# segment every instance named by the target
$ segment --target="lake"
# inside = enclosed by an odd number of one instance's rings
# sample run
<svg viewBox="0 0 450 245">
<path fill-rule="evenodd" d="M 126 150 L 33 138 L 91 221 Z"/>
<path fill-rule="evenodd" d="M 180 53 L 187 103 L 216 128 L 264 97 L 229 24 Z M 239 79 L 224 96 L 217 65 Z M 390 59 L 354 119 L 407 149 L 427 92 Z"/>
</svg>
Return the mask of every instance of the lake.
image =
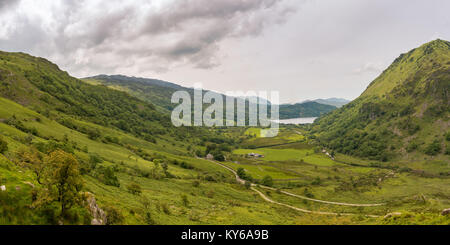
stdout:
<svg viewBox="0 0 450 245">
<path fill-rule="evenodd" d="M 290 119 L 276 120 L 281 124 L 311 124 L 318 118 L 316 117 L 310 117 L 306 118 L 296 118 Z"/>
</svg>

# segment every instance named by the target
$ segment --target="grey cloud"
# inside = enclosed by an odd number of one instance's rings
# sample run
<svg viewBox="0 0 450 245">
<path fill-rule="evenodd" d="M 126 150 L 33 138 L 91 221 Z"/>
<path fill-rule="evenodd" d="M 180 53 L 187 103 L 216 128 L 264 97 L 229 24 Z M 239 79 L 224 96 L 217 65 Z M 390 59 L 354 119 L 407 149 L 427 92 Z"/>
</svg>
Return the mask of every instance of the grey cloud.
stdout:
<svg viewBox="0 0 450 245">
<path fill-rule="evenodd" d="M 9 8 L 14 7 L 21 1 L 19 0 L 1 0 L 0 3 L 0 12 L 4 10 L 7 10 Z"/>
<path fill-rule="evenodd" d="M 222 42 L 228 38 L 239 38 L 247 36 L 258 36 L 268 25 L 281 23 L 291 13 L 282 6 L 282 0 L 178 0 L 165 5 L 160 9 L 150 8 L 145 11 L 141 9 L 145 1 L 110 1 L 104 0 L 100 5 L 92 6 L 90 1 L 63 1 L 58 5 L 52 6 L 50 16 L 52 23 L 52 28 L 37 25 L 40 21 L 32 23 L 30 16 L 17 17 L 10 20 L 10 24 L 15 27 L 15 31 L 8 40 L 3 40 L 0 47 L 12 47 L 16 50 L 28 50 L 33 49 L 39 55 L 51 58 L 57 57 L 55 61 L 64 63 L 69 68 L 80 69 L 86 72 L 92 72 L 80 65 L 91 67 L 93 61 L 103 63 L 102 67 L 106 70 L 110 70 L 114 67 L 120 68 L 121 63 L 109 57 L 113 57 L 119 61 L 132 58 L 136 60 L 145 60 L 159 63 L 158 71 L 168 70 L 175 65 L 185 65 L 202 69 L 207 69 L 220 65 L 219 53 Z M 25 30 L 34 29 L 34 33 L 39 32 L 36 40 L 25 40 L 21 43 L 11 46 L 15 39 L 20 39 Z M 8 0 L 1 2 L 0 7 L 5 6 L 17 1 Z M 153 69 L 151 64 L 136 64 L 135 65 L 150 66 L 142 69 Z M 101 12 L 91 12 L 101 6 Z M 167 69 L 160 69 L 161 65 Z M 75 70 L 76 74 L 82 72 Z"/>
</svg>

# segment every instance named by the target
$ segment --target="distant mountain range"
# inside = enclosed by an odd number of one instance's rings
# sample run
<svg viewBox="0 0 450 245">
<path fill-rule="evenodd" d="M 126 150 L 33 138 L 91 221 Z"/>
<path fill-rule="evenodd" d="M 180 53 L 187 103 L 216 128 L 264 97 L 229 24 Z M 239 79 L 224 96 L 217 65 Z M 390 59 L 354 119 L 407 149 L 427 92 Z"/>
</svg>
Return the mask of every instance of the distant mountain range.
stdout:
<svg viewBox="0 0 450 245">
<path fill-rule="evenodd" d="M 301 103 L 311 102 L 315 102 L 321 104 L 334 106 L 338 108 L 339 108 L 351 102 L 351 101 L 341 98 L 330 98 L 326 99 L 321 99 L 311 100 L 307 100 Z"/>
<path fill-rule="evenodd" d="M 99 75 L 97 76 L 82 78 L 86 82 L 95 85 L 101 84 L 110 88 L 126 92 L 138 98 L 151 103 L 159 110 L 165 113 L 169 113 L 177 105 L 171 103 L 171 97 L 174 92 L 181 90 L 188 91 L 192 96 L 194 89 L 185 87 L 173 83 L 155 79 L 131 77 L 120 75 Z M 318 117 L 336 109 L 349 102 L 345 99 L 332 98 L 328 99 L 321 99 L 294 104 L 284 104 L 280 105 L 280 119 L 287 119 L 303 117 Z M 271 102 L 267 101 L 270 109 Z M 237 99 L 245 99 L 241 97 Z"/>
</svg>

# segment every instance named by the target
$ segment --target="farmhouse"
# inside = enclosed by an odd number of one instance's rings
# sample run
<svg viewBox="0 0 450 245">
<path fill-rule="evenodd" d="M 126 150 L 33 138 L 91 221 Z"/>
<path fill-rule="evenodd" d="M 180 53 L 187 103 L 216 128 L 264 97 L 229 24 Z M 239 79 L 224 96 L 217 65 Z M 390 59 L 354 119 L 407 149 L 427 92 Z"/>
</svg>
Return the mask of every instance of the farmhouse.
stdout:
<svg viewBox="0 0 450 245">
<path fill-rule="evenodd" d="M 249 157 L 260 158 L 264 158 L 264 155 L 259 154 L 255 153 L 250 153 L 246 155 Z"/>
</svg>

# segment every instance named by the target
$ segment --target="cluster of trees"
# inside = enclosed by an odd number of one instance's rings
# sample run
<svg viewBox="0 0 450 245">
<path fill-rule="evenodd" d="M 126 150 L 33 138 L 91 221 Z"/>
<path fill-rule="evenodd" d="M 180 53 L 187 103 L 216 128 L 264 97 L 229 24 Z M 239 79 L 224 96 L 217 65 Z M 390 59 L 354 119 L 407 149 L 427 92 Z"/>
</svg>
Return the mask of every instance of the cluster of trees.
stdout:
<svg viewBox="0 0 450 245">
<path fill-rule="evenodd" d="M 225 161 L 225 157 L 224 152 L 231 152 L 231 147 L 226 143 L 217 144 L 215 143 L 210 143 L 206 145 L 205 155 L 206 155 L 210 154 L 213 155 L 215 160 L 220 161 Z"/>
<path fill-rule="evenodd" d="M 80 172 L 79 162 L 73 155 L 62 150 L 58 149 L 48 154 L 43 153 L 34 148 L 20 151 L 18 154 L 18 163 L 23 167 L 28 168 L 35 173 L 36 181 L 42 185 L 32 194 L 33 206 L 38 207 L 48 206 L 56 203 L 60 206 L 60 210 L 61 219 L 65 217 L 69 209 L 76 205 L 80 205 L 84 199 L 81 190 L 83 186 L 83 182 Z"/>
</svg>

